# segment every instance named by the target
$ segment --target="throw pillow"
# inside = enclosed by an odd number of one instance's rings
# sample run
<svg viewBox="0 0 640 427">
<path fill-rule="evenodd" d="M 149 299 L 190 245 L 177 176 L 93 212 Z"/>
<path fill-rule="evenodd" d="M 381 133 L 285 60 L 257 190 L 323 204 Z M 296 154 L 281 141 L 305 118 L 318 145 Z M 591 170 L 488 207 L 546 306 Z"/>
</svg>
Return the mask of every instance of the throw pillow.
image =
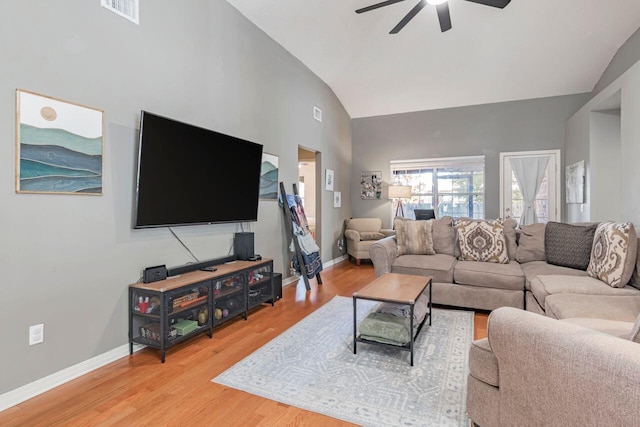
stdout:
<svg viewBox="0 0 640 427">
<path fill-rule="evenodd" d="M 632 224 L 628 222 L 624 223 L 604 222 L 597 226 L 592 247 L 590 262 L 588 266 L 587 272 L 590 276 L 598 279 L 616 288 L 620 288 L 626 286 L 631 276 L 632 271 L 628 268 L 625 273 L 626 262 L 629 255 L 630 242 L 630 232 Z M 632 242 L 638 244 L 635 236 Z"/>
<path fill-rule="evenodd" d="M 455 256 L 455 246 L 456 232 L 452 224 L 452 217 L 448 216 L 444 216 L 444 217 L 433 220 L 432 229 L 432 235 L 434 251 L 438 254 L 446 254 L 451 256 Z"/>
<path fill-rule="evenodd" d="M 597 224 L 589 225 L 576 225 L 554 222 L 547 222 L 545 229 L 545 251 L 547 263 L 582 270 L 586 270 L 590 262 L 592 245 Z"/>
<path fill-rule="evenodd" d="M 546 224 L 542 223 L 536 223 L 532 224 L 521 226 L 520 232 L 519 243 L 516 252 L 516 260 L 521 263 L 536 261 L 546 261 L 545 248 L 545 230 Z"/>
<path fill-rule="evenodd" d="M 378 240 L 382 239 L 386 237 L 383 233 L 377 232 L 359 232 L 360 238 L 361 241 L 374 240 Z"/>
<path fill-rule="evenodd" d="M 490 262 L 506 264 L 510 262 L 504 233 L 503 220 L 499 219 L 492 221 L 481 221 L 466 219 L 458 219 L 455 226 L 457 234 L 460 253 L 460 260 L 471 261 Z"/>
<path fill-rule="evenodd" d="M 516 258 L 517 244 L 516 240 L 517 235 L 516 233 L 517 221 L 512 218 L 504 219 L 503 224 L 504 232 L 508 253 L 510 260 L 515 260 Z"/>
<path fill-rule="evenodd" d="M 634 342 L 639 343 L 640 343 L 640 316 L 639 314 L 632 329 L 631 334 L 629 339 Z"/>
<path fill-rule="evenodd" d="M 424 220 L 417 221 L 400 218 L 396 218 L 395 223 L 397 246 L 397 252 L 398 256 L 406 254 L 429 255 L 436 254 L 433 248 L 432 231 L 432 226 L 433 220 L 424 221 Z"/>
</svg>

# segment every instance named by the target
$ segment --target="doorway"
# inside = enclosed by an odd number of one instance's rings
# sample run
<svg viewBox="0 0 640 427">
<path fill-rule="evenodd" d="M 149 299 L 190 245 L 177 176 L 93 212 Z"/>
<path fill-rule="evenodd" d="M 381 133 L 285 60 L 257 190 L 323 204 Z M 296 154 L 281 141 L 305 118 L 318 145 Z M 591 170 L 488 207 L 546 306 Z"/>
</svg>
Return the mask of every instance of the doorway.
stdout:
<svg viewBox="0 0 640 427">
<path fill-rule="evenodd" d="M 560 195 L 561 191 L 560 166 L 560 150 L 543 150 L 537 151 L 500 153 L 500 207 L 503 218 L 514 218 L 520 226 L 535 222 L 546 223 L 550 221 L 560 221 L 561 215 Z"/>
<path fill-rule="evenodd" d="M 321 193 L 318 187 L 319 183 L 317 169 L 319 152 L 309 150 L 299 146 L 298 149 L 298 192 L 303 201 L 303 205 L 308 222 L 310 230 L 314 239 L 318 243 L 318 232 L 319 204 L 317 201 L 318 197 Z"/>
</svg>

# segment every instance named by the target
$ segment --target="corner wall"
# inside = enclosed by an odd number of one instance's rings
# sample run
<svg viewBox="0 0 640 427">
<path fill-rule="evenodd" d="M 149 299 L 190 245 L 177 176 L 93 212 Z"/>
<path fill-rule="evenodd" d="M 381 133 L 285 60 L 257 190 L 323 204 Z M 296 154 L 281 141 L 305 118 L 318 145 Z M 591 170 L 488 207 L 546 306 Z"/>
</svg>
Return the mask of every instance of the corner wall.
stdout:
<svg viewBox="0 0 640 427">
<path fill-rule="evenodd" d="M 139 114 L 141 109 L 264 144 L 265 151 L 279 156 L 280 178 L 289 188 L 297 179 L 297 148 L 300 143 L 322 153 L 323 167 L 333 169 L 345 201 L 350 198 L 348 183 L 351 158 L 351 119 L 327 85 L 224 1 L 195 0 L 177 3 L 165 0 L 143 1 L 140 5 L 140 27 L 102 8 L 99 1 L 39 1 L 0 1 L 0 59 L 0 158 L 3 162 L 0 171 L 0 267 L 3 273 L 3 306 L 0 316 L 4 329 L 0 359 L 0 394 L 106 352 L 127 343 L 127 285 L 138 280 L 144 267 L 161 264 L 176 266 L 192 260 L 167 229 L 132 230 L 132 220 Z M 105 110 L 103 197 L 14 194 L 15 89 L 19 88 Z M 276 201 L 261 201 L 258 222 L 246 226 L 256 233 L 256 252 L 274 259 L 275 270 L 289 274 L 283 215 Z M 179 227 L 174 230 L 200 259 L 227 255 L 238 224 Z M 334 243 L 342 228 L 342 220 L 351 215 L 349 204 L 334 210 L 331 192 L 322 192 L 322 257 L 326 262 L 339 256 Z M 28 347 L 28 326 L 45 323 L 45 343 Z M 323 124 L 313 120 L 313 105 L 323 108 Z"/>
</svg>

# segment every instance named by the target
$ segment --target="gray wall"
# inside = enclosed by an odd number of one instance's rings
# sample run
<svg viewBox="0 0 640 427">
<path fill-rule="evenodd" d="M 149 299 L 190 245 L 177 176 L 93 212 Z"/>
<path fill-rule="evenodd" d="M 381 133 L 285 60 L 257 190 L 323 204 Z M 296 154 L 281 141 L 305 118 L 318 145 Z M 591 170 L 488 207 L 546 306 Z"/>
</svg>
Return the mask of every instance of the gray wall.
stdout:
<svg viewBox="0 0 640 427">
<path fill-rule="evenodd" d="M 499 152 L 562 149 L 564 145 L 564 125 L 566 120 L 588 100 L 589 94 L 572 95 L 456 108 L 358 119 L 353 119 L 353 157 L 351 194 L 358 195 L 360 170 L 382 170 L 384 182 L 383 200 L 361 200 L 356 197 L 352 199 L 354 217 L 374 216 L 382 218 L 386 226 L 390 225 L 390 203 L 386 196 L 386 190 L 390 177 L 389 161 L 394 160 L 479 155 L 486 155 L 485 190 L 485 217 L 490 218 L 499 217 Z"/>
<path fill-rule="evenodd" d="M 640 59 L 640 29 L 638 29 L 618 50 L 601 77 L 594 87 L 592 94 L 593 97 L 598 94 L 618 78 Z"/>
<path fill-rule="evenodd" d="M 141 109 L 262 143 L 266 151 L 279 156 L 280 178 L 290 188 L 297 178 L 297 149 L 299 144 L 322 153 L 322 167 L 336 170 L 337 184 L 347 201 L 350 197 L 348 184 L 351 159 L 351 128 L 349 116 L 328 86 L 224 1 L 193 0 L 185 2 L 141 1 L 141 26 L 136 26 L 101 7 L 99 1 L 61 0 L 0 1 L 0 141 L 0 219 L 0 268 L 3 274 L 3 306 L 0 316 L 4 329 L 0 359 L 0 394 L 125 344 L 127 340 L 127 285 L 138 280 L 144 267 L 161 264 L 176 266 L 192 260 L 166 229 L 131 230 L 138 120 Z M 15 89 L 20 88 L 105 110 L 104 195 L 100 197 L 14 194 Z M 282 214 L 276 202 L 260 202 L 258 222 L 249 225 L 256 234 L 256 252 L 275 259 L 275 270 L 288 274 Z M 237 224 L 177 228 L 176 232 L 198 257 L 204 259 L 227 255 Z M 334 243 L 341 230 L 343 219 L 351 215 L 349 204 L 334 210 L 331 193 L 322 191 L 322 256 L 325 262 L 339 255 Z M 28 347 L 28 326 L 45 323 L 45 343 Z M 323 109 L 324 123 L 317 123 L 312 115 L 314 104 Z"/>
</svg>

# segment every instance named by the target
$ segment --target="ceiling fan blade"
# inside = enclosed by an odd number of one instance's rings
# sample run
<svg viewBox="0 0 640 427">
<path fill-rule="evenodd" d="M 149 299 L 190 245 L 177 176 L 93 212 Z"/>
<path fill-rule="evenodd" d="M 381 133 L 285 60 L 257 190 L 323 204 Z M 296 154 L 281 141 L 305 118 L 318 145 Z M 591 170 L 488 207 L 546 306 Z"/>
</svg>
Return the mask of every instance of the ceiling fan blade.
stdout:
<svg viewBox="0 0 640 427">
<path fill-rule="evenodd" d="M 498 8 L 503 8 L 507 6 L 510 2 L 512 0 L 466 0 L 468 1 L 488 6 L 490 6 Z"/>
<path fill-rule="evenodd" d="M 373 5 L 356 10 L 355 12 L 359 14 L 362 13 L 377 9 L 382 7 L 394 4 L 405 0 L 388 0 Z"/>
<path fill-rule="evenodd" d="M 451 18 L 449 10 L 448 2 L 446 2 L 436 6 L 438 16 L 441 29 L 441 32 L 446 32 L 452 28 Z"/>
<path fill-rule="evenodd" d="M 400 21 L 390 32 L 390 34 L 396 34 L 415 17 L 415 16 L 426 4 L 426 0 L 422 0 Z"/>
</svg>

